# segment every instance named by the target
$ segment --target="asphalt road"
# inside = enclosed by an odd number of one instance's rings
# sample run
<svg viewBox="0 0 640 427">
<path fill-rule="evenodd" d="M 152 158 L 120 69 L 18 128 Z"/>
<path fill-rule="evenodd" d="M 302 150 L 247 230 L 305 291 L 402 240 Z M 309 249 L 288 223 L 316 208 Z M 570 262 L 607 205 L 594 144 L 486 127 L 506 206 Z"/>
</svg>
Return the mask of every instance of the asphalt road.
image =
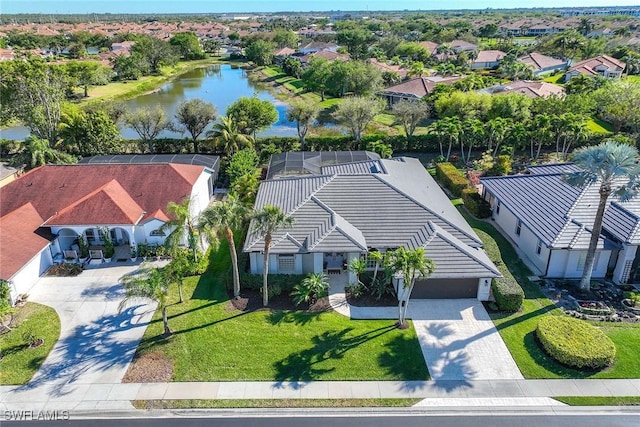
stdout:
<svg viewBox="0 0 640 427">
<path fill-rule="evenodd" d="M 14 422 L 3 421 L 1 426 L 53 426 L 120 427 L 124 426 L 159 427 L 191 427 L 210 426 L 233 427 L 251 427 L 255 426 L 266 427 L 328 426 L 333 427 L 387 427 L 391 426 L 414 427 L 473 427 L 477 426 L 494 427 L 565 427 L 569 426 L 592 427 L 626 427 L 640 425 L 640 416 L 617 413 L 609 415 L 588 414 L 584 415 L 484 415 L 426 415 L 394 415 L 372 416 L 363 414 L 359 416 L 267 416 L 231 418 L 227 417 L 185 418 L 139 418 L 86 420 L 60 420 L 56 422 L 48 421 Z"/>
</svg>

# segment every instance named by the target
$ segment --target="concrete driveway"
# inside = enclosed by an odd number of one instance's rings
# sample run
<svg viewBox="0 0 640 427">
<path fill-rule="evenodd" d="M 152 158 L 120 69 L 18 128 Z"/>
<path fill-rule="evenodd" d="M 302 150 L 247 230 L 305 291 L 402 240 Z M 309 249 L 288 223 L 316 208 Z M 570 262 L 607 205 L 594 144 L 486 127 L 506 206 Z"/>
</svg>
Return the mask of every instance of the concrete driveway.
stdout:
<svg viewBox="0 0 640 427">
<path fill-rule="evenodd" d="M 524 379 L 521 373 L 481 302 L 474 299 L 418 300 L 411 299 L 407 315 L 412 319 L 432 380 L 478 380 L 501 379 Z"/>
<path fill-rule="evenodd" d="M 120 383 L 150 320 L 155 310 L 155 304 L 140 303 L 128 306 L 119 314 L 118 307 L 124 295 L 122 287 L 117 283 L 120 277 L 135 270 L 138 266 L 111 266 L 88 269 L 76 277 L 44 277 L 40 279 L 30 293 L 29 300 L 53 307 L 61 318 L 61 336 L 40 369 L 26 388 L 31 389 L 39 389 L 53 399 L 70 394 L 82 393 L 83 385 Z"/>
</svg>

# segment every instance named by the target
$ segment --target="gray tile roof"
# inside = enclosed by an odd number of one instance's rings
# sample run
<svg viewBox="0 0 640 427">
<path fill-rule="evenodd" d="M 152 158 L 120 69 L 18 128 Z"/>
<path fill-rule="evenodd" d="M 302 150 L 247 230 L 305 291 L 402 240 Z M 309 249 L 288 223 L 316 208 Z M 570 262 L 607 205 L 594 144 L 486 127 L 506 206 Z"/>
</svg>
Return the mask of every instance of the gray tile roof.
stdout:
<svg viewBox="0 0 640 427">
<path fill-rule="evenodd" d="M 268 166 L 267 179 L 298 175 L 317 175 L 322 173 L 323 166 L 346 164 L 347 163 L 380 159 L 379 155 L 375 153 L 367 151 L 322 151 L 316 152 L 305 151 L 301 152 L 288 152 L 272 155 Z"/>
<path fill-rule="evenodd" d="M 263 181 L 260 186 L 254 207 L 258 210 L 268 204 L 275 205 L 294 218 L 294 225 L 273 236 L 272 253 L 341 252 L 366 252 L 368 248 L 427 247 L 430 257 L 439 259 L 438 274 L 451 274 L 455 277 L 490 277 L 500 274 L 480 248 L 481 241 L 418 160 L 409 157 L 391 160 L 369 160 L 322 167 L 321 175 L 279 178 Z M 245 240 L 244 251 L 260 251 L 264 244 L 263 237 L 250 232 Z M 449 259 L 458 264 L 454 267 L 448 267 Z"/>
<path fill-rule="evenodd" d="M 482 178 L 481 181 L 487 191 L 504 205 L 550 248 L 588 249 L 593 224 L 599 199 L 598 184 L 579 189 L 564 182 L 564 174 L 579 170 L 574 164 L 559 165 L 531 166 L 529 175 L 518 175 L 506 177 Z M 606 237 L 610 235 L 619 241 L 640 244 L 640 200 L 623 203 L 610 196 L 603 224 L 603 232 L 599 244 L 601 248 L 614 243 Z"/>
</svg>

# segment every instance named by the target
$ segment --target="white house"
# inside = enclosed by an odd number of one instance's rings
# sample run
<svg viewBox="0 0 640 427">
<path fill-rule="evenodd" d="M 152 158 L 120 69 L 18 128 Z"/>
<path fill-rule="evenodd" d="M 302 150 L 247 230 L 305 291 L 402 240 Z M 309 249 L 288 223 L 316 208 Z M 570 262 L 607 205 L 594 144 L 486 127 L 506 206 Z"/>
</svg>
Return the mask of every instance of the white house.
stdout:
<svg viewBox="0 0 640 427">
<path fill-rule="evenodd" d="M 103 156 L 86 159 L 81 165 L 49 165 L 36 168 L 3 187 L 0 196 L 0 278 L 10 282 L 12 301 L 20 294 L 27 293 L 38 277 L 54 263 L 63 261 L 65 251 L 78 251 L 80 237 L 92 247 L 104 244 L 100 231 L 108 231 L 116 247 L 116 257 L 127 259 L 131 249 L 140 244 L 163 244 L 166 235 L 158 230 L 169 218 L 166 208 L 169 202 L 179 202 L 188 197 L 191 201 L 191 213 L 194 218 L 207 207 L 213 192 L 219 161 L 217 156 L 183 155 L 128 156 Z"/>
<path fill-rule="evenodd" d="M 536 52 L 531 53 L 520 57 L 516 61 L 523 63 L 531 68 L 533 74 L 537 76 L 556 71 L 565 69 L 568 65 L 566 61 L 541 54 Z"/>
<path fill-rule="evenodd" d="M 491 279 L 500 276 L 499 271 L 481 248 L 482 242 L 417 159 L 405 157 L 387 160 L 366 152 L 297 152 L 272 156 L 267 179 L 261 183 L 256 202 L 257 209 L 269 204 L 278 206 L 295 220 L 292 227 L 280 231 L 274 235 L 270 251 L 270 273 L 290 273 L 301 274 L 324 272 L 331 274 L 345 274 L 346 266 L 351 259 L 361 257 L 366 259 L 369 252 L 393 250 L 401 246 L 409 248 L 425 248 L 426 257 L 433 259 L 438 267 L 428 279 L 419 281 L 413 291 L 411 298 L 476 298 L 488 301 Z M 243 250 L 249 253 L 251 272 L 257 274 L 262 272 L 263 236 L 254 233 L 251 224 Z M 348 281 L 355 281 L 352 275 Z"/>
<path fill-rule="evenodd" d="M 572 78 L 581 74 L 590 77 L 599 75 L 610 79 L 621 78 L 623 72 L 626 66 L 624 62 L 606 55 L 599 55 L 599 56 L 587 59 L 573 64 L 567 71 L 565 75 L 565 82 L 569 82 Z"/>
<path fill-rule="evenodd" d="M 598 184 L 577 188 L 566 183 L 563 178 L 566 173 L 576 171 L 576 166 L 570 164 L 529 167 L 529 174 L 481 179 L 484 198 L 492 205 L 493 219 L 505 235 L 510 238 L 542 276 L 550 278 L 561 278 L 576 279 L 581 277 L 591 236 L 591 232 L 599 199 Z M 610 278 L 619 283 L 640 283 L 640 253 L 637 249 L 640 243 L 640 200 L 633 200 L 624 203 L 611 196 L 605 214 L 603 229 L 598 243 L 593 278 Z"/>
<path fill-rule="evenodd" d="M 476 58 L 472 61 L 471 65 L 471 69 L 490 69 L 497 68 L 506 55 L 506 53 L 499 50 L 484 50 L 479 52 Z"/>
</svg>

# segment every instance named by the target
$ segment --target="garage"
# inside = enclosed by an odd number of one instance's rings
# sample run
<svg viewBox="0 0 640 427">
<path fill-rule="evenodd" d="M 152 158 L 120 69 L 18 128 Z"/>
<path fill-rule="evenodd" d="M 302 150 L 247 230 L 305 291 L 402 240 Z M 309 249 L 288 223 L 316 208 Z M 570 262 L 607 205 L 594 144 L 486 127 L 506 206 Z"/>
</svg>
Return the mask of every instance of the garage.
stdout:
<svg viewBox="0 0 640 427">
<path fill-rule="evenodd" d="M 477 295 L 479 279 L 475 278 L 469 278 L 465 279 L 437 279 L 417 280 L 411 295 L 411 299 L 445 299 L 468 298 L 476 298 Z"/>
</svg>

